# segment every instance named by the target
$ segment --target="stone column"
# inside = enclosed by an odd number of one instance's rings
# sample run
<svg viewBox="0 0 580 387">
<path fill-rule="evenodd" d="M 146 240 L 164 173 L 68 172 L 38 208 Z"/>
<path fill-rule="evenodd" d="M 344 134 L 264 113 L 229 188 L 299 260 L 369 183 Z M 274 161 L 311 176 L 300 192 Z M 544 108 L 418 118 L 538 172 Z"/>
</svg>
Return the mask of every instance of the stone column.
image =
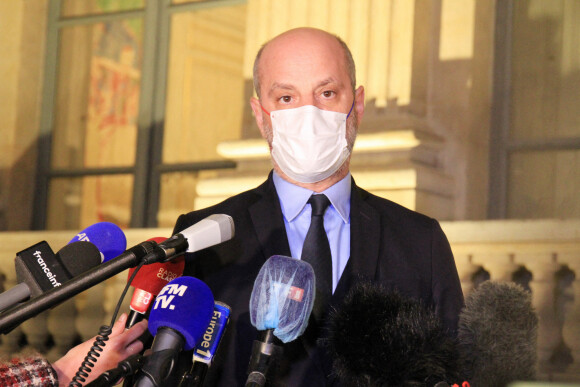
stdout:
<svg viewBox="0 0 580 387">
<path fill-rule="evenodd" d="M 573 301 L 566 311 L 563 329 L 563 338 L 565 343 L 570 349 L 574 362 L 566 372 L 580 375 L 580 258 L 575 252 L 574 254 L 560 254 L 559 257 L 560 262 L 567 265 L 574 272 L 575 276 L 572 286 Z"/>
<path fill-rule="evenodd" d="M 555 274 L 560 268 L 553 254 L 538 254 L 528 253 L 525 257 L 525 265 L 527 269 L 531 271 L 533 277 L 529 284 L 532 291 L 532 303 L 535 309 L 539 319 L 538 332 L 538 372 L 550 372 L 550 366 L 549 360 L 561 337 L 561 327 L 555 312 L 554 304 Z"/>
</svg>

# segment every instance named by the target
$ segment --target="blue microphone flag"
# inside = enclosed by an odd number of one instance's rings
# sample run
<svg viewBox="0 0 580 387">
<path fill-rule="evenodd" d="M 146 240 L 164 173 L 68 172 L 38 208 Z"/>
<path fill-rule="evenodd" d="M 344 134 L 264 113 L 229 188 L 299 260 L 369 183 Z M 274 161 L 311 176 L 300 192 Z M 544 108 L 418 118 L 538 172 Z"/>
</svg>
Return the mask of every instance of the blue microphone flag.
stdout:
<svg viewBox="0 0 580 387">
<path fill-rule="evenodd" d="M 229 306 L 219 301 L 215 301 L 214 311 L 210 322 L 202 338 L 203 340 L 199 343 L 197 345 L 194 351 L 193 358 L 194 361 L 199 361 L 210 365 L 217 351 L 219 344 L 227 326 L 231 312 L 231 310 Z"/>
</svg>

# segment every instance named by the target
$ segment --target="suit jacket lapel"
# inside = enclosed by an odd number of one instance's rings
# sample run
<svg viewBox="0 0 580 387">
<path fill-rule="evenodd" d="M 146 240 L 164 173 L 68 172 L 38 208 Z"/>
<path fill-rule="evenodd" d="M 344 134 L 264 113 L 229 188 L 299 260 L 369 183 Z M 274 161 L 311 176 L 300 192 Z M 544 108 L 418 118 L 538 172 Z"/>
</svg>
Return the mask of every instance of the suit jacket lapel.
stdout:
<svg viewBox="0 0 580 387">
<path fill-rule="evenodd" d="M 271 172 L 267 181 L 257 188 L 257 193 L 262 197 L 249 207 L 249 213 L 258 239 L 264 254 L 264 261 L 273 255 L 284 255 L 289 256 L 291 255 L 278 196 L 276 192 L 272 177 Z"/>
<path fill-rule="evenodd" d="M 380 217 L 374 208 L 367 203 L 368 192 L 361 189 L 355 184 L 353 179 L 351 193 L 351 210 L 350 214 L 351 226 L 351 248 L 349 260 L 333 296 L 334 301 L 342 300 L 354 281 L 359 278 L 375 279 L 378 261 L 381 229 Z"/>
</svg>

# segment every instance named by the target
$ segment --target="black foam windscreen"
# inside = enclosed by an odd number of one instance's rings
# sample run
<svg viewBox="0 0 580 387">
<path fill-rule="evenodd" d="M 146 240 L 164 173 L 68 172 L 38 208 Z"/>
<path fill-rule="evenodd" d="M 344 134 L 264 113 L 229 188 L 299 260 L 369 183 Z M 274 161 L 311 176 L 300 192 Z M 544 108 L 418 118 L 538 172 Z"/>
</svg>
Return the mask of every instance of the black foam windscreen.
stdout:
<svg viewBox="0 0 580 387">
<path fill-rule="evenodd" d="M 94 267 L 101 264 L 101 254 L 98 248 L 91 242 L 81 241 L 73 242 L 66 245 L 56 254 L 72 278 L 77 276 Z"/>
<path fill-rule="evenodd" d="M 456 342 L 447 333 L 435 313 L 417 300 L 406 297 L 395 291 L 388 291 L 379 285 L 368 282 L 362 282 L 354 286 L 346 296 L 342 305 L 329 313 L 329 324 L 328 349 L 333 361 L 333 371 L 342 383 L 349 386 L 432 386 L 442 381 L 457 381 L 459 370 Z"/>
<path fill-rule="evenodd" d="M 516 380 L 523 381 L 534 380 L 536 372 L 537 348 L 537 334 L 538 318 L 531 302 L 531 294 L 522 287 L 512 282 L 488 281 L 482 283 L 466 297 L 464 310 L 460 314 L 458 333 L 460 355 L 467 380 L 474 386 L 500 387 Z"/>
</svg>

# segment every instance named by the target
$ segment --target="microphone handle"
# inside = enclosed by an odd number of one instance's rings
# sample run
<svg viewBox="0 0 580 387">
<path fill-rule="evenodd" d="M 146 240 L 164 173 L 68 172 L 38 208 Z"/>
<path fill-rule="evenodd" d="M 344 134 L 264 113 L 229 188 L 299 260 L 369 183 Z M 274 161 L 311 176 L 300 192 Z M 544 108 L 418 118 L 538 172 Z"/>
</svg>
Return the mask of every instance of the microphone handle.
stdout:
<svg viewBox="0 0 580 387">
<path fill-rule="evenodd" d="M 184 337 L 177 330 L 167 327 L 159 327 L 151 348 L 151 352 L 136 376 L 136 381 L 134 386 L 141 387 L 159 387 L 165 384 L 175 370 L 175 366 L 180 352 L 185 342 Z"/>
<path fill-rule="evenodd" d="M 138 265 L 143 257 L 156 245 L 154 242 L 145 242 L 133 247 L 117 257 L 87 271 L 81 275 L 70 280 L 61 285 L 50 290 L 26 302 L 4 311 L 0 315 L 0 333 L 4 334 L 9 332 L 26 320 L 37 315 L 41 312 L 48 309 L 101 282 L 131 267 Z"/>
<path fill-rule="evenodd" d="M 129 329 L 130 328 L 141 321 L 145 319 L 145 315 L 141 313 L 131 309 L 126 322 L 125 329 Z"/>
<path fill-rule="evenodd" d="M 202 362 L 198 361 L 194 361 L 189 372 L 184 375 L 183 376 L 178 387 L 199 387 L 203 386 L 203 383 L 209 367 L 207 363 Z"/>
<path fill-rule="evenodd" d="M 121 379 L 129 377 L 137 372 L 142 366 L 144 359 L 143 355 L 139 354 L 135 354 L 120 362 L 116 368 L 107 371 L 102 374 L 96 379 L 84 386 L 87 387 L 107 387 L 117 385 Z"/>
<path fill-rule="evenodd" d="M 0 312 L 19 303 L 29 298 L 31 294 L 30 289 L 27 284 L 23 282 L 7 290 L 0 294 Z"/>
<path fill-rule="evenodd" d="M 245 387 L 263 387 L 266 383 L 266 377 L 270 368 L 280 356 L 283 350 L 279 343 L 281 342 L 275 336 L 272 328 L 259 332 L 259 338 L 253 342 L 252 354 L 248 370 L 249 375 L 246 382 Z"/>
</svg>

